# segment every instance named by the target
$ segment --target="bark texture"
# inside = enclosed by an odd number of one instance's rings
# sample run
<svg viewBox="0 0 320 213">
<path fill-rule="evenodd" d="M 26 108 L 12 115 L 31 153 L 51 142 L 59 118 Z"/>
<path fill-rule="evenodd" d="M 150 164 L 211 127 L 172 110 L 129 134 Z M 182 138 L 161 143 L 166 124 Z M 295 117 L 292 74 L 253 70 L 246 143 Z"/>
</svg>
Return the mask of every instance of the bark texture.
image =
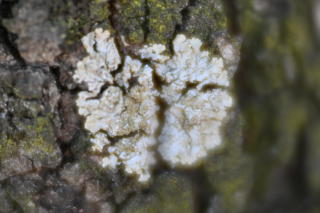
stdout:
<svg viewBox="0 0 320 213">
<path fill-rule="evenodd" d="M 319 200 L 320 192 L 320 117 L 319 113 L 320 95 L 320 62 L 319 58 L 320 18 L 320 2 L 315 0 L 93 0 L 63 1 L 25 0 L 0 0 L 0 213 L 22 212 L 33 213 L 93 212 L 175 213 L 272 212 L 320 212 Z M 233 94 L 236 102 L 224 127 L 224 146 L 214 152 L 198 168 L 187 170 L 176 170 L 161 165 L 155 168 L 153 181 L 148 185 L 142 185 L 119 171 L 111 172 L 100 168 L 88 156 L 89 140 L 88 133 L 83 127 L 83 118 L 79 116 L 75 103 L 77 93 L 84 87 L 73 81 L 72 76 L 78 62 L 86 55 L 80 42 L 80 38 L 98 27 L 106 28 L 115 35 L 120 52 L 130 55 L 136 48 L 148 43 L 160 43 L 166 46 L 168 55 L 172 54 L 172 40 L 180 33 L 201 39 L 211 55 L 220 55 L 217 40 L 223 39 L 239 44 L 240 54 L 240 63 L 236 71 L 233 84 Z M 131 47 L 121 46 L 121 36 L 126 38 Z"/>
</svg>

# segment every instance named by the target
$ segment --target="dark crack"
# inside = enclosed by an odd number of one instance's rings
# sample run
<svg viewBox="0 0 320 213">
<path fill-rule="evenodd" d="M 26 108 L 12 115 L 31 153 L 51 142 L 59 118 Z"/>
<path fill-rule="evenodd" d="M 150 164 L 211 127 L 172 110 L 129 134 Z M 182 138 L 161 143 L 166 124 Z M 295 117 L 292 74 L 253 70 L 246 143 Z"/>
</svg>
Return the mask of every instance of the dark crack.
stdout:
<svg viewBox="0 0 320 213">
<path fill-rule="evenodd" d="M 201 92 L 205 92 L 210 91 L 217 89 L 222 89 L 226 90 L 229 89 L 225 86 L 223 86 L 218 84 L 212 83 L 208 83 L 210 84 L 203 85 L 201 89 Z"/>
<path fill-rule="evenodd" d="M 99 92 L 96 96 L 87 98 L 86 100 L 97 100 L 101 98 L 106 89 L 107 89 L 113 84 L 111 84 L 108 82 L 106 83 L 101 87 Z"/>
<path fill-rule="evenodd" d="M 4 1 L 0 1 L 0 19 L 3 18 L 12 18 L 13 16 L 11 9 L 13 5 L 17 3 L 19 1 L 17 0 L 12 1 L 8 0 L 10 1 L 6 0 L 2 0 Z"/>
<path fill-rule="evenodd" d="M 107 131 L 99 129 L 101 130 L 98 131 L 106 135 L 107 139 L 110 141 L 111 145 L 114 145 L 120 141 L 120 140 L 125 139 L 129 139 L 136 136 L 137 135 L 145 134 L 146 133 L 142 130 L 137 130 L 124 135 L 112 136 L 110 136 L 110 135 Z"/>
<path fill-rule="evenodd" d="M 158 107 L 159 105 L 159 111 L 157 112 L 157 116 L 159 123 L 159 125 L 156 131 L 155 132 L 155 137 L 158 139 L 161 133 L 165 123 L 165 114 L 168 109 L 169 109 L 169 105 L 163 98 L 159 97 L 158 96 L 156 100 Z"/>
<path fill-rule="evenodd" d="M 112 71 L 112 75 L 114 76 L 121 71 L 124 65 L 125 59 L 124 54 L 126 51 L 122 43 L 120 34 L 118 29 L 116 20 L 117 12 L 117 0 L 110 0 L 109 3 L 109 8 L 110 12 L 109 21 L 111 25 L 115 32 L 115 44 L 117 48 L 120 53 L 119 54 L 121 58 L 121 63 L 118 68 L 117 70 Z"/>
<path fill-rule="evenodd" d="M 158 125 L 157 129 L 156 129 L 154 137 L 155 137 L 157 143 L 156 144 L 154 147 L 155 152 L 155 156 L 157 160 L 157 162 L 159 162 L 155 167 L 153 173 L 158 174 L 159 174 L 170 169 L 170 167 L 166 164 L 158 151 L 159 146 L 161 145 L 160 136 L 165 125 L 166 119 L 166 115 L 165 115 L 167 111 L 170 107 L 168 103 L 162 98 L 161 97 L 157 97 L 156 101 L 158 106 L 159 106 L 159 109 L 157 113 Z"/>
<path fill-rule="evenodd" d="M 188 91 L 196 88 L 199 84 L 199 82 L 186 82 L 186 86 L 185 87 L 181 92 L 181 96 L 183 96 L 188 93 Z"/>
<path fill-rule="evenodd" d="M 25 67 L 26 65 L 26 63 L 22 56 L 20 54 L 16 46 L 12 41 L 12 38 L 10 38 L 10 34 L 4 26 L 0 23 L 0 43 L 5 46 L 4 47 L 14 58 L 20 66 Z"/>
<path fill-rule="evenodd" d="M 61 169 L 68 163 L 71 163 L 75 161 L 76 159 L 74 153 L 72 151 L 72 144 L 70 143 L 59 143 L 58 141 L 58 144 L 62 153 L 62 159 L 60 165 L 57 167 Z"/>
<path fill-rule="evenodd" d="M 121 63 L 119 64 L 117 69 L 110 72 L 113 78 L 115 79 L 116 75 L 122 72 L 123 68 L 125 64 L 125 56 L 127 53 L 127 52 L 126 48 L 122 42 L 120 32 L 118 29 L 116 20 L 117 12 L 117 0 L 110 0 L 109 3 L 109 8 L 110 12 L 109 21 L 112 27 L 115 31 L 115 37 L 114 41 L 117 49 L 118 50 L 121 61 Z M 118 87 L 122 90 L 123 94 L 127 94 L 127 90 L 122 86 L 114 82 L 114 85 Z M 105 87 L 101 92 L 103 93 L 104 90 L 108 88 L 109 87 Z"/>
<path fill-rule="evenodd" d="M 13 16 L 12 11 L 12 7 L 19 1 L 17 0 L 10 1 L 4 0 L 0 2 L 0 43 L 5 46 L 4 47 L 14 58 L 20 66 L 26 66 L 26 63 L 22 56 L 21 56 L 17 47 L 14 43 L 15 38 L 15 35 L 14 35 L 7 31 L 7 30 L 2 24 L 2 18 L 7 18 L 5 19 L 12 18 Z"/>
<path fill-rule="evenodd" d="M 141 26 L 144 32 L 144 43 L 147 42 L 148 37 L 150 33 L 149 25 L 149 21 L 150 11 L 148 0 L 145 0 L 144 5 L 145 7 L 144 8 L 145 12 L 144 21 Z"/>
<path fill-rule="evenodd" d="M 189 11 L 190 7 L 195 6 L 197 2 L 197 0 L 189 0 L 189 1 L 186 7 L 183 8 L 180 12 L 182 18 L 181 19 L 181 23 L 176 25 L 175 33 L 176 32 L 180 33 L 184 30 L 183 28 L 186 24 L 188 21 L 190 17 L 189 13 L 190 13 Z"/>
<path fill-rule="evenodd" d="M 169 50 L 171 55 L 174 55 L 174 42 L 173 42 L 177 35 L 178 34 L 183 32 L 184 28 L 184 27 L 189 19 L 189 11 L 190 7 L 195 6 L 197 1 L 198 0 L 189 0 L 188 4 L 180 11 L 181 18 L 181 22 L 177 24 L 176 25 L 171 39 L 169 39 L 168 46 Z"/>
<path fill-rule="evenodd" d="M 50 65 L 49 70 L 54 78 L 55 80 L 56 85 L 59 91 L 60 92 L 64 90 L 66 90 L 68 89 L 64 87 L 60 82 L 60 70 L 59 66 L 51 66 Z"/>
<path fill-rule="evenodd" d="M 161 78 L 162 77 L 158 75 L 155 70 L 154 70 L 152 74 L 152 78 L 154 87 L 157 91 L 162 92 L 162 87 L 163 85 L 167 85 L 167 83 Z"/>
<path fill-rule="evenodd" d="M 224 5 L 224 9 L 228 18 L 229 31 L 231 34 L 232 35 L 238 35 L 241 33 L 240 30 L 239 16 L 239 12 L 237 7 L 236 2 L 235 0 L 225 0 L 223 1 Z"/>
<path fill-rule="evenodd" d="M 128 80 L 129 86 L 128 87 L 128 91 L 129 91 L 134 87 L 139 84 L 138 79 L 138 77 L 132 77 Z"/>
</svg>

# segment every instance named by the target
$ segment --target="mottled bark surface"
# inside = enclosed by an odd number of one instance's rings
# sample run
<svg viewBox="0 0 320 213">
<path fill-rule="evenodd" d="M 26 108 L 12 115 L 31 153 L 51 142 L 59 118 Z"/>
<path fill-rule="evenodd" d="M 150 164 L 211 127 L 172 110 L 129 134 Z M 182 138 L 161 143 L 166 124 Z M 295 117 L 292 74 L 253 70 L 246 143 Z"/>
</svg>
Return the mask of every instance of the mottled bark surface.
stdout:
<svg viewBox="0 0 320 213">
<path fill-rule="evenodd" d="M 171 213 L 188 212 L 192 213 L 257 212 L 320 212 L 320 147 L 319 143 L 320 131 L 319 103 L 320 99 L 319 49 L 320 27 L 318 0 L 299 1 L 295 0 L 89 0 L 70 1 L 58 0 L 53 1 L 35 0 L 0 0 L 0 212 L 8 213 L 15 212 L 60 212 L 133 212 L 145 213 L 160 212 Z M 152 181 L 147 185 L 142 185 L 119 170 L 112 172 L 100 168 L 88 156 L 89 140 L 88 133 L 83 127 L 83 118 L 78 115 L 75 99 L 83 86 L 75 83 L 72 78 L 77 62 L 86 55 L 79 38 L 99 27 L 109 30 L 115 35 L 119 52 L 131 55 L 135 49 L 146 43 L 160 43 L 166 45 L 168 55 L 172 54 L 172 42 L 175 36 L 180 33 L 201 39 L 211 55 L 220 55 L 217 40 L 224 39 L 240 45 L 240 62 L 233 79 L 233 94 L 236 101 L 223 130 L 224 146 L 214 151 L 198 168 L 174 170 L 163 164 L 154 168 Z M 126 38 L 131 47 L 121 46 L 121 36 Z"/>
</svg>

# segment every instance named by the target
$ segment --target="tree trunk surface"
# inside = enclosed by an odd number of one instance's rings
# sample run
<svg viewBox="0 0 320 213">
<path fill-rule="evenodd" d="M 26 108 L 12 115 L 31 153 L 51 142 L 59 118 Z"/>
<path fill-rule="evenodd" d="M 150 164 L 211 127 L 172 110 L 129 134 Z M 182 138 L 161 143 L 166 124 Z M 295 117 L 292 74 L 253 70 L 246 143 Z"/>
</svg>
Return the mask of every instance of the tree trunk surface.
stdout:
<svg viewBox="0 0 320 213">
<path fill-rule="evenodd" d="M 320 212 L 320 207 L 320 53 L 320 0 L 314 0 L 129 0 L 85 0 L 71 1 L 57 0 L 53 1 L 35 0 L 0 0 L 0 212 L 61 213 L 65 212 L 114 213 L 120 212 L 147 213 L 175 213 L 274 212 Z M 150 183 L 142 184 L 119 168 L 115 170 L 103 169 L 93 160 L 89 132 L 85 127 L 85 118 L 78 113 L 77 99 L 79 94 L 86 87 L 73 79 L 78 62 L 88 56 L 81 42 L 81 38 L 98 28 L 109 31 L 114 38 L 122 60 L 126 54 L 137 60 L 134 51 L 146 44 L 163 44 L 166 48 L 165 54 L 172 56 L 176 50 L 173 44 L 179 34 L 199 39 L 210 57 L 222 57 L 223 53 L 219 41 L 223 41 L 233 45 L 236 55 L 233 62 L 224 61 L 232 76 L 229 91 L 233 99 L 233 105 L 230 109 L 221 130 L 222 146 L 212 152 L 198 165 L 191 168 L 175 168 L 161 161 L 152 170 L 152 177 Z M 218 85 L 209 85 L 207 89 L 225 89 Z M 190 83 L 186 91 L 194 89 L 197 85 Z M 115 143 L 123 138 L 116 138 Z"/>
</svg>

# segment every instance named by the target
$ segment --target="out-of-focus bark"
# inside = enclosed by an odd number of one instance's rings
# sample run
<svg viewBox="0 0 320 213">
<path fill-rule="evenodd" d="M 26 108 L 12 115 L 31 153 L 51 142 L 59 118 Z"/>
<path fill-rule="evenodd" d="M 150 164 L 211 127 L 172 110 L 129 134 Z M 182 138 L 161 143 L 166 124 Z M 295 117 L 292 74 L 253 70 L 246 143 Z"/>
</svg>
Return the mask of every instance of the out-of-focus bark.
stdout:
<svg viewBox="0 0 320 213">
<path fill-rule="evenodd" d="M 257 0 L 253 1 L 234 1 L 238 7 L 237 25 L 243 38 L 241 53 L 241 62 L 235 78 L 235 90 L 240 108 L 244 118 L 244 151 L 250 153 L 254 160 L 254 181 L 250 196 L 247 202 L 247 209 L 254 212 L 315 212 L 319 211 L 320 175 L 320 140 L 319 136 L 320 118 L 318 110 L 319 106 L 320 64 L 319 58 L 320 54 L 319 43 L 319 1 L 289 1 L 285 0 L 277 1 L 268 1 Z"/>
</svg>

